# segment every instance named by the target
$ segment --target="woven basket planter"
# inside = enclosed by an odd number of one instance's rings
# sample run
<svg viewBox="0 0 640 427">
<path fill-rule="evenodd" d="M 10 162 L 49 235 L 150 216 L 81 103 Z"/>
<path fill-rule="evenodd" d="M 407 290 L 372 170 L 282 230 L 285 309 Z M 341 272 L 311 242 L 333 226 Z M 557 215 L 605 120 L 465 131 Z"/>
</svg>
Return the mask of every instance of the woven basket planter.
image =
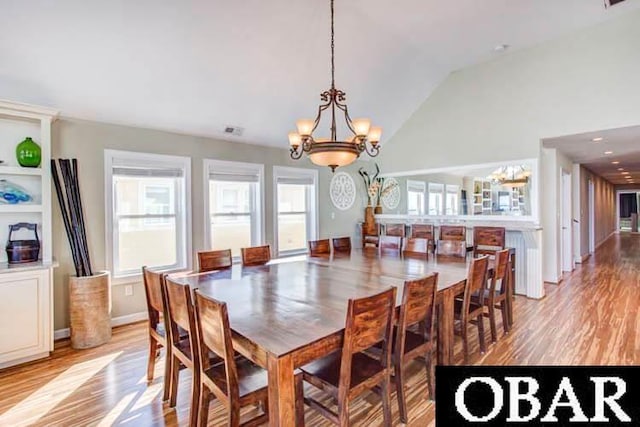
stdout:
<svg viewBox="0 0 640 427">
<path fill-rule="evenodd" d="M 71 346 L 76 349 L 84 349 L 98 346 L 111 341 L 111 295 L 110 276 L 108 271 L 103 271 L 92 276 L 80 277 L 73 276 L 69 278 L 69 301 Z"/>
</svg>

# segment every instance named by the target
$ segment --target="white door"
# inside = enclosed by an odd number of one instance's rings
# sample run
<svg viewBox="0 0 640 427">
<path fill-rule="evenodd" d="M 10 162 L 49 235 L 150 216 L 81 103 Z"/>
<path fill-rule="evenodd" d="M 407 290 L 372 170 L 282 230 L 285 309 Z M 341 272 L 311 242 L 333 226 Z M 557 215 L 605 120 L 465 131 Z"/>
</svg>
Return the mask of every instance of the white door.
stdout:
<svg viewBox="0 0 640 427">
<path fill-rule="evenodd" d="M 589 253 L 593 253 L 595 250 L 595 212 L 594 189 L 594 184 L 592 180 L 589 180 Z"/>
<path fill-rule="evenodd" d="M 561 245 L 562 249 L 562 272 L 570 272 L 574 269 L 573 246 L 572 207 L 572 191 L 571 174 L 564 171 L 562 171 L 562 180 L 561 184 L 562 188 L 561 211 L 561 237 L 562 241 Z"/>
</svg>

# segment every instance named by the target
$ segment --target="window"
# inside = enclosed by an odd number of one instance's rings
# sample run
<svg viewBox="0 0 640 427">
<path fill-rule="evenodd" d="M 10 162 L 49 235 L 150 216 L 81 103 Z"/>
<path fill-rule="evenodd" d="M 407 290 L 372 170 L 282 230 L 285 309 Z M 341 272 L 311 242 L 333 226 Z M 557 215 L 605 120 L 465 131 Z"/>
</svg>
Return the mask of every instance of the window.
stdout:
<svg viewBox="0 0 640 427">
<path fill-rule="evenodd" d="M 317 170 L 283 167 L 274 167 L 274 180 L 276 213 L 275 222 L 276 250 L 278 254 L 290 254 L 307 252 L 307 241 L 316 239 L 317 233 Z"/>
<path fill-rule="evenodd" d="M 429 183 L 428 190 L 429 188 L 429 215 L 443 215 L 444 211 L 444 185 L 436 183 Z"/>
<path fill-rule="evenodd" d="M 207 220 L 208 247 L 214 250 L 231 249 L 234 257 L 240 257 L 240 248 L 260 245 L 264 242 L 263 229 L 263 207 L 262 203 L 264 166 L 259 164 L 213 160 L 204 160 L 205 186 L 208 190 L 206 195 L 205 212 Z"/>
<path fill-rule="evenodd" d="M 187 189 L 190 188 L 190 158 L 109 150 L 105 150 L 105 180 L 107 203 L 106 209 L 107 253 L 108 263 L 113 273 L 114 278 L 139 275 L 142 265 L 165 270 L 182 269 L 187 268 L 190 263 L 190 219 L 186 214 L 190 203 Z"/>
<path fill-rule="evenodd" d="M 421 181 L 415 181 L 407 180 L 407 213 L 410 215 L 425 215 L 425 203 L 426 183 Z"/>
<path fill-rule="evenodd" d="M 459 202 L 460 198 L 458 195 L 459 190 L 459 186 L 455 185 L 446 185 L 446 215 L 459 215 Z"/>
</svg>

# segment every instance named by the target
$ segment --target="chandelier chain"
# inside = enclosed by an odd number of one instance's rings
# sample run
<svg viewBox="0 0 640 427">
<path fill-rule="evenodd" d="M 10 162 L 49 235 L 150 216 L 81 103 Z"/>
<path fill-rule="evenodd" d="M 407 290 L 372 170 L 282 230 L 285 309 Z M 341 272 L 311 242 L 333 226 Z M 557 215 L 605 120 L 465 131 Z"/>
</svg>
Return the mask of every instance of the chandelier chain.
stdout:
<svg viewBox="0 0 640 427">
<path fill-rule="evenodd" d="M 332 85 L 332 89 L 335 89 L 335 65 L 334 52 L 335 48 L 334 21 L 334 0 L 331 0 L 330 4 L 331 6 L 331 65 Z"/>
</svg>

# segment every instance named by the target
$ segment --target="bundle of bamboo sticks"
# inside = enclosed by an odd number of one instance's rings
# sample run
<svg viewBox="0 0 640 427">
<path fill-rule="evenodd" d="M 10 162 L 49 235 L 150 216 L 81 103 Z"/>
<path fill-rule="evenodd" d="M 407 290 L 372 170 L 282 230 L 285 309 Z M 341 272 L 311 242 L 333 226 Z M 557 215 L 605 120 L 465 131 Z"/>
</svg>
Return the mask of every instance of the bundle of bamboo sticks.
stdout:
<svg viewBox="0 0 640 427">
<path fill-rule="evenodd" d="M 76 273 L 78 277 L 90 276 L 93 275 L 91 265 L 85 227 L 83 209 L 81 200 L 78 176 L 78 168 L 77 159 L 60 159 L 58 160 L 52 159 L 51 164 L 52 176 L 60 207 L 66 233 L 69 241 Z M 59 163 L 59 173 L 57 165 Z"/>
</svg>

